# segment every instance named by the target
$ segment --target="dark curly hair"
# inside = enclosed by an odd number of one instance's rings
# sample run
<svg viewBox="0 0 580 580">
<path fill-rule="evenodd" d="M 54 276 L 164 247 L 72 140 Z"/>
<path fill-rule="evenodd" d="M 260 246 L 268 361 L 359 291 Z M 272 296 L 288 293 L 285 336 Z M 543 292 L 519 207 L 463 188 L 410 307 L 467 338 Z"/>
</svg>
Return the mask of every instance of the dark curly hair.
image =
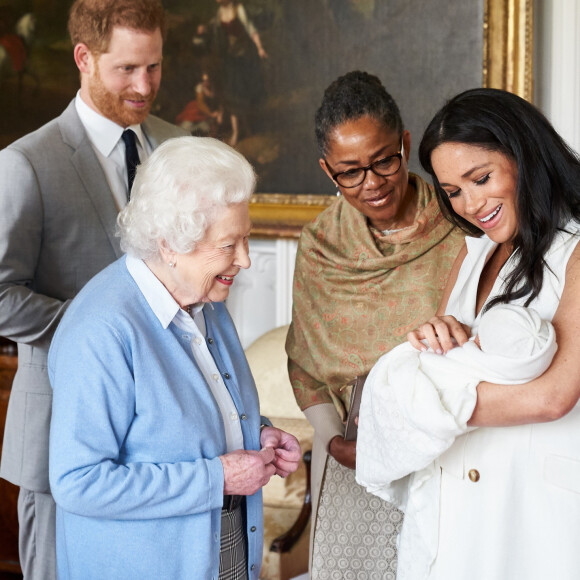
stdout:
<svg viewBox="0 0 580 580">
<path fill-rule="evenodd" d="M 501 153 L 516 163 L 518 174 L 516 197 L 518 229 L 514 241 L 514 254 L 517 264 L 506 280 L 503 294 L 493 299 L 487 308 L 526 296 L 526 306 L 539 294 L 543 282 L 544 256 L 551 245 L 558 230 L 562 230 L 570 219 L 580 220 L 580 160 L 577 154 L 565 143 L 542 113 L 530 103 L 514 94 L 496 89 L 478 88 L 463 92 L 446 103 L 429 124 L 422 138 L 419 149 L 419 158 L 422 166 L 432 177 L 441 210 L 448 219 L 469 233 L 480 235 L 481 231 L 454 212 L 448 197 L 440 185 L 431 163 L 431 157 L 434 150 L 443 143 L 456 142 L 480 147 Z"/>
<path fill-rule="evenodd" d="M 348 73 L 336 79 L 325 91 L 322 102 L 315 115 L 315 133 L 318 146 L 323 157 L 327 154 L 329 137 L 333 130 L 345 122 L 367 116 L 382 122 L 387 128 L 392 129 L 402 135 L 403 125 L 398 106 L 382 84 L 378 77 L 359 70 Z"/>
</svg>

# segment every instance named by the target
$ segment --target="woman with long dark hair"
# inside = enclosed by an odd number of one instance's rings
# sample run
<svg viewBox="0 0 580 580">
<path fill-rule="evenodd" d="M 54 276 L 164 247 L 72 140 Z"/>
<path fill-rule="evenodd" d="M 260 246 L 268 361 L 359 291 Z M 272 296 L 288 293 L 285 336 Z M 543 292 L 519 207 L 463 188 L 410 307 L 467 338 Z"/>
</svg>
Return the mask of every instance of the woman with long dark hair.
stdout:
<svg viewBox="0 0 580 580">
<path fill-rule="evenodd" d="M 399 573 L 404 563 L 411 572 L 404 577 L 453 580 L 515 578 L 572 580 L 580 577 L 580 558 L 576 542 L 580 532 L 580 350 L 577 336 L 580 329 L 580 160 L 537 109 L 516 95 L 493 89 L 473 89 L 456 96 L 439 111 L 426 130 L 419 149 L 421 164 L 431 175 L 441 207 L 452 221 L 480 237 L 468 237 L 455 263 L 437 315 L 407 335 L 416 348 L 444 353 L 476 334 L 482 314 L 500 303 L 529 306 L 554 325 L 559 348 L 548 370 L 538 378 L 522 385 L 503 385 L 481 382 L 477 388 L 477 399 L 468 427 L 480 427 L 457 437 L 451 448 L 438 458 L 441 475 L 440 503 L 432 508 L 432 523 L 437 539 L 418 570 L 416 554 L 399 553 Z"/>
</svg>

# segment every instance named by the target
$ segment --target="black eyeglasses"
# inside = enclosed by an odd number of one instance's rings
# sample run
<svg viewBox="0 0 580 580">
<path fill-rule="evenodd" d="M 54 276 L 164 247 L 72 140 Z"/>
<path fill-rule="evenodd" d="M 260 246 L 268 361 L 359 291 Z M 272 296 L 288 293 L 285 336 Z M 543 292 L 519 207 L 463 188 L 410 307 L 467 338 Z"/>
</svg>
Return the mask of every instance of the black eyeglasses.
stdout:
<svg viewBox="0 0 580 580">
<path fill-rule="evenodd" d="M 364 167 L 353 168 L 345 171 L 332 174 L 332 178 L 341 186 L 345 188 L 353 188 L 361 185 L 364 181 L 369 170 L 375 174 L 382 177 L 388 177 L 398 172 L 401 166 L 404 152 L 404 146 L 401 140 L 401 149 L 397 154 L 391 155 L 378 160 Z M 325 159 L 325 162 L 331 171 L 333 170 Z"/>
</svg>

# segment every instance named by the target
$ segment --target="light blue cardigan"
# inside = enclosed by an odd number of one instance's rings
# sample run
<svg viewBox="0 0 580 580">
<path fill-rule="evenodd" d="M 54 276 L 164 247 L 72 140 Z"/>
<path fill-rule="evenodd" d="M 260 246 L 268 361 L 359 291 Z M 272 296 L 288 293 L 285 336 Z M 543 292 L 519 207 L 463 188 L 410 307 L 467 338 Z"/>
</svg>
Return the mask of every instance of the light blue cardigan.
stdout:
<svg viewBox="0 0 580 580">
<path fill-rule="evenodd" d="M 209 580 L 218 577 L 221 509 L 223 498 L 223 469 L 218 456 L 227 452 L 221 413 L 192 355 L 189 336 L 172 323 L 164 329 L 127 270 L 124 256 L 92 279 L 72 302 L 57 330 L 49 354 L 49 374 L 54 393 L 50 442 L 50 485 L 57 504 L 57 563 L 59 580 L 188 580 Z M 223 303 L 205 308 L 208 345 L 239 413 L 246 449 L 259 449 L 260 416 L 256 388 L 234 325 Z M 246 498 L 249 578 L 257 580 L 262 557 L 262 492 Z"/>
</svg>

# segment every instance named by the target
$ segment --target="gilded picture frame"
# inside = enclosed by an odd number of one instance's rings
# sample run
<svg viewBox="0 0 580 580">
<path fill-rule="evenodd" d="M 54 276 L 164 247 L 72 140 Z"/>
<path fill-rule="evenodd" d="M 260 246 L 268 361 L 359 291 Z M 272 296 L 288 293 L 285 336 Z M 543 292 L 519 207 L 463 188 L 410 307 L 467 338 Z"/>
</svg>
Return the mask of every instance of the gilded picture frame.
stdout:
<svg viewBox="0 0 580 580">
<path fill-rule="evenodd" d="M 508 90 L 532 102 L 533 88 L 533 0 L 483 0 L 483 20 L 482 86 Z M 254 227 L 252 235 L 263 238 L 298 238 L 303 225 L 313 219 L 334 200 L 335 196 L 323 195 L 296 195 L 269 193 L 258 193 L 253 196 L 250 207 L 250 213 Z"/>
<path fill-rule="evenodd" d="M 532 99 L 532 50 L 533 0 L 405 0 L 236 0 L 236 6 L 244 7 L 268 54 L 253 69 L 262 76 L 261 105 L 252 107 L 254 127 L 241 134 L 235 145 L 255 166 L 260 180 L 250 208 L 256 236 L 297 238 L 303 224 L 312 219 L 333 200 L 331 183 L 320 169 L 314 134 L 314 114 L 326 86 L 338 76 L 356 68 L 378 75 L 399 105 L 405 126 L 412 134 L 410 170 L 421 173 L 416 154 L 423 127 L 446 99 L 474 85 L 503 88 Z M 0 62 L 0 148 L 56 117 L 66 107 L 78 88 L 78 73 L 71 56 L 72 48 L 66 34 L 66 15 L 72 0 L 4 0 L 0 5 L 0 48 L 4 55 Z M 168 13 L 169 29 L 164 49 L 164 74 L 154 113 L 171 122 L 179 122 L 179 115 L 193 102 L 206 70 L 213 81 L 224 86 L 224 58 L 215 47 L 220 45 L 210 31 L 216 29 L 216 0 L 163 0 Z M 21 61 L 18 75 L 9 69 L 18 64 L 18 53 L 10 50 L 9 40 L 22 42 L 29 59 Z M 250 66 L 245 67 L 241 68 L 246 86 L 254 84 Z M 230 118 L 227 107 L 235 107 L 225 99 L 224 117 Z M 250 111 L 240 107 L 240 123 Z M 19 39 L 14 32 L 28 25 Z M 240 95 L 236 87 L 230 91 L 229 97 Z M 231 142 L 231 133 L 217 136 Z M 250 42 L 249 52 L 257 52 Z"/>
</svg>

